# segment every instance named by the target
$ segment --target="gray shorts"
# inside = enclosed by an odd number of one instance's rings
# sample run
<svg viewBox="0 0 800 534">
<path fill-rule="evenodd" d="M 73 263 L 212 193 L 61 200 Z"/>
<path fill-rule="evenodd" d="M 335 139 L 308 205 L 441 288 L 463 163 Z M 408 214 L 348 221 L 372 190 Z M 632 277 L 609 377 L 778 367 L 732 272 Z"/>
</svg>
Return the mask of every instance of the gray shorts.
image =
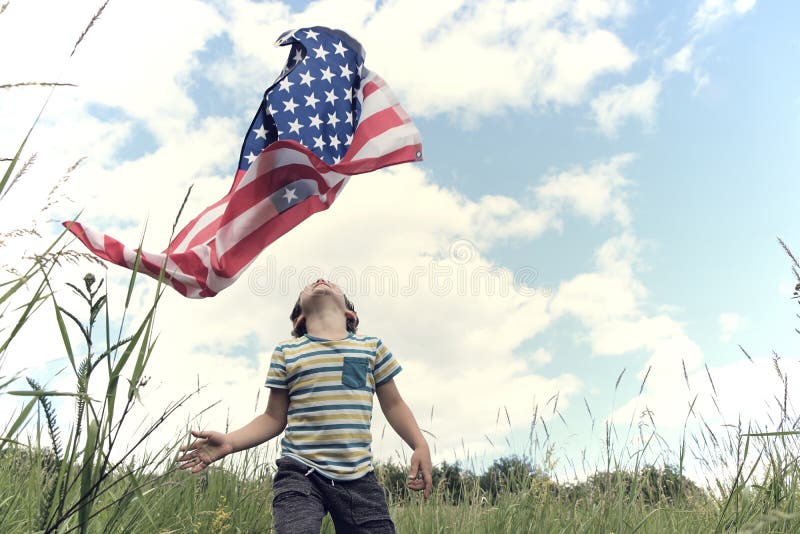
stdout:
<svg viewBox="0 0 800 534">
<path fill-rule="evenodd" d="M 373 471 L 353 481 L 333 481 L 315 470 L 310 473 L 308 468 L 297 461 L 287 458 L 279 458 L 276 462 L 278 470 L 273 481 L 273 515 L 276 534 L 319 534 L 325 513 L 330 513 L 338 534 L 395 534 L 395 528 L 391 519 L 383 490 Z"/>
</svg>

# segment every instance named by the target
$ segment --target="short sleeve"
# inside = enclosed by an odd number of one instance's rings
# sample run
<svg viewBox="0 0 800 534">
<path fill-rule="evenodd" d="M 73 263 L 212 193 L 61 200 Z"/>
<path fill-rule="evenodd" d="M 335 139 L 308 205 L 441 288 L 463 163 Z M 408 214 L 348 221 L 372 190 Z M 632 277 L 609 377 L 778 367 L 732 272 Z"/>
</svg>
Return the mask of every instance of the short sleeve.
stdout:
<svg viewBox="0 0 800 534">
<path fill-rule="evenodd" d="M 376 347 L 375 365 L 373 371 L 373 375 L 376 388 L 386 383 L 396 376 L 402 369 L 396 359 L 391 352 L 381 340 L 378 340 Z"/>
<path fill-rule="evenodd" d="M 267 377 L 265 384 L 266 387 L 284 389 L 288 389 L 287 375 L 285 363 L 285 357 L 281 346 L 276 347 L 272 355 Z"/>
</svg>

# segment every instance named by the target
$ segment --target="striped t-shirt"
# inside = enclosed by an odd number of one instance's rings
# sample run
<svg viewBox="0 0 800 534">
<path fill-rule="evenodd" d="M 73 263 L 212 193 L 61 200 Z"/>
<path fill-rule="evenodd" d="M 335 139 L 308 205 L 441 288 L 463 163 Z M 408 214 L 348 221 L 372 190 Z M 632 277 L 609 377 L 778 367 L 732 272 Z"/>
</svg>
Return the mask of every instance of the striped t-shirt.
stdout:
<svg viewBox="0 0 800 534">
<path fill-rule="evenodd" d="M 307 335 L 278 344 L 273 354 L 265 386 L 272 388 L 288 389 L 289 400 L 286 429 L 281 445 L 283 454 L 318 470 L 328 477 L 339 480 L 351 480 L 359 478 L 373 469 L 371 450 L 371 426 L 373 394 L 376 388 L 392 379 L 402 369 L 391 352 L 378 338 L 351 334 L 341 340 L 327 340 Z"/>
</svg>

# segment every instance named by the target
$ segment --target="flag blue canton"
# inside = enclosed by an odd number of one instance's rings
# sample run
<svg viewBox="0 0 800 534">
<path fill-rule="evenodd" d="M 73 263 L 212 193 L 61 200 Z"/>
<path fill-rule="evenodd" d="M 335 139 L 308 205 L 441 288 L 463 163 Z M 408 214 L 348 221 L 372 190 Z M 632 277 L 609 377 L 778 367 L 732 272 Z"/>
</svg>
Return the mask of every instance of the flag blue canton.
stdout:
<svg viewBox="0 0 800 534">
<path fill-rule="evenodd" d="M 364 72 L 363 48 L 344 33 L 319 27 L 295 30 L 277 40 L 280 45 L 291 45 L 289 58 L 278 80 L 266 90 L 264 98 L 245 138 L 238 168 L 245 171 L 264 148 L 278 140 L 293 140 L 299 142 L 329 164 L 338 163 L 344 156 L 351 142 L 360 117 L 361 105 L 357 95 Z"/>
</svg>

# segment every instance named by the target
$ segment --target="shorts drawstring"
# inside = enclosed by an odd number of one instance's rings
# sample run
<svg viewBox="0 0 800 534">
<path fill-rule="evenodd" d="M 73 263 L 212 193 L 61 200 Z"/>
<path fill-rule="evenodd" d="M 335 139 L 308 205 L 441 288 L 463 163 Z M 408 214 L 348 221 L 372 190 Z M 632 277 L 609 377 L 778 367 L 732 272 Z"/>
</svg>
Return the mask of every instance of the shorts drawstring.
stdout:
<svg viewBox="0 0 800 534">
<path fill-rule="evenodd" d="M 309 475 L 315 471 L 315 469 L 314 468 L 310 468 L 305 474 L 304 476 L 308 477 Z M 332 486 L 335 486 L 334 480 L 333 479 L 329 479 L 331 483 Z"/>
</svg>

